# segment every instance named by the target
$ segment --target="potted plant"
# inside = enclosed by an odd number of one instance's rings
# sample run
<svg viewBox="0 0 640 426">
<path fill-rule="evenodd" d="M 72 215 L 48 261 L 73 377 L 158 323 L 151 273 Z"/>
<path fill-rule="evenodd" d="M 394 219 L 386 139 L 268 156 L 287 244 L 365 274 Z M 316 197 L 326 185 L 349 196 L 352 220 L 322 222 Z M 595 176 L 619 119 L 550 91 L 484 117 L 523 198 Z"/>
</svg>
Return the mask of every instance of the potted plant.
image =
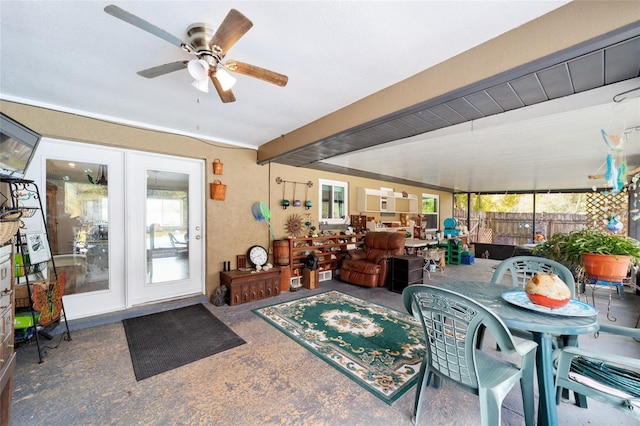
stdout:
<svg viewBox="0 0 640 426">
<path fill-rule="evenodd" d="M 640 242 L 633 238 L 608 232 L 583 229 L 565 233 L 556 233 L 546 241 L 533 248 L 532 253 L 536 255 L 546 257 L 564 264 L 570 267 L 575 266 L 584 266 L 586 273 L 599 280 L 605 281 L 618 282 L 625 278 L 631 263 L 636 264 L 640 258 Z"/>
</svg>

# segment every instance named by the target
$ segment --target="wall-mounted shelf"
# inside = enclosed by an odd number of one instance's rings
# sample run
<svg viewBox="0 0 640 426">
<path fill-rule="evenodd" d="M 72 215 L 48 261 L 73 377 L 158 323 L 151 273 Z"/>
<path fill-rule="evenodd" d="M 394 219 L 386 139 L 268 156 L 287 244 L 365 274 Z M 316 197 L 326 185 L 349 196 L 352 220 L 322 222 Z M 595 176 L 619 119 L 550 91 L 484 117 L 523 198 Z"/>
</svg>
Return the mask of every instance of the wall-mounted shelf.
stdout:
<svg viewBox="0 0 640 426">
<path fill-rule="evenodd" d="M 379 190 L 359 187 L 357 190 L 357 203 L 358 211 L 363 212 L 394 213 L 409 213 L 418 214 L 418 197 L 414 194 L 405 194 L 398 192 Z"/>
</svg>

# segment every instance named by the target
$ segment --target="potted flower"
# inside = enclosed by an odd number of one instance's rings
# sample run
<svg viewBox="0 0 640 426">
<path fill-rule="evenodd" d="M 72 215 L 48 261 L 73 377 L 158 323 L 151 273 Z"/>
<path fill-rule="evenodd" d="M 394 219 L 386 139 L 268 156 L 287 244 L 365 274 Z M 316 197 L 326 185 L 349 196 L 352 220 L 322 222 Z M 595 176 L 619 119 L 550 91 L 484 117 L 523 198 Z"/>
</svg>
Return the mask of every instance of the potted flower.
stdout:
<svg viewBox="0 0 640 426">
<path fill-rule="evenodd" d="M 616 282 L 622 281 L 626 276 L 631 263 L 636 264 L 640 258 L 640 242 L 633 238 L 608 232 L 584 229 L 565 233 L 555 234 L 545 242 L 535 247 L 531 252 L 535 255 L 546 257 L 569 266 L 584 266 L 586 273 L 598 280 Z"/>
</svg>

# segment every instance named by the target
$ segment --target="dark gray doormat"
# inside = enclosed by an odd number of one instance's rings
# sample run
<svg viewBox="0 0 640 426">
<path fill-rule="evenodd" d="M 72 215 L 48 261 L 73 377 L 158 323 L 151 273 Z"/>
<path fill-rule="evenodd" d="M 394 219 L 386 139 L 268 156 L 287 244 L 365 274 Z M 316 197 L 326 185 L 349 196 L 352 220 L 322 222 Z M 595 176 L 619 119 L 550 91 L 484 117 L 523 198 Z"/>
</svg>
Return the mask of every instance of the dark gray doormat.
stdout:
<svg viewBox="0 0 640 426">
<path fill-rule="evenodd" d="M 123 320 L 123 324 L 126 335 L 136 379 L 139 381 L 232 348 L 245 343 L 242 339 L 214 315 L 203 304 L 198 304 L 172 310 Z"/>
</svg>

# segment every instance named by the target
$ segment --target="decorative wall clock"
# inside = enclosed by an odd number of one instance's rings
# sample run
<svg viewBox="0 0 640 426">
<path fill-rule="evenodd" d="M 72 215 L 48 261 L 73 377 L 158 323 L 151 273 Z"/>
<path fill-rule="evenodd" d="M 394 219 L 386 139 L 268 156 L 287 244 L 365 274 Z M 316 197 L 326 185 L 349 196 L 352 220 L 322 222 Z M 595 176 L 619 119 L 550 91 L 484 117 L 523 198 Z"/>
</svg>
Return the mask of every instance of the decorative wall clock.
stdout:
<svg viewBox="0 0 640 426">
<path fill-rule="evenodd" d="M 267 263 L 268 259 L 268 254 L 267 250 L 263 247 L 259 245 L 255 245 L 250 247 L 247 253 L 247 257 L 250 263 L 255 267 L 261 267 Z"/>
</svg>

